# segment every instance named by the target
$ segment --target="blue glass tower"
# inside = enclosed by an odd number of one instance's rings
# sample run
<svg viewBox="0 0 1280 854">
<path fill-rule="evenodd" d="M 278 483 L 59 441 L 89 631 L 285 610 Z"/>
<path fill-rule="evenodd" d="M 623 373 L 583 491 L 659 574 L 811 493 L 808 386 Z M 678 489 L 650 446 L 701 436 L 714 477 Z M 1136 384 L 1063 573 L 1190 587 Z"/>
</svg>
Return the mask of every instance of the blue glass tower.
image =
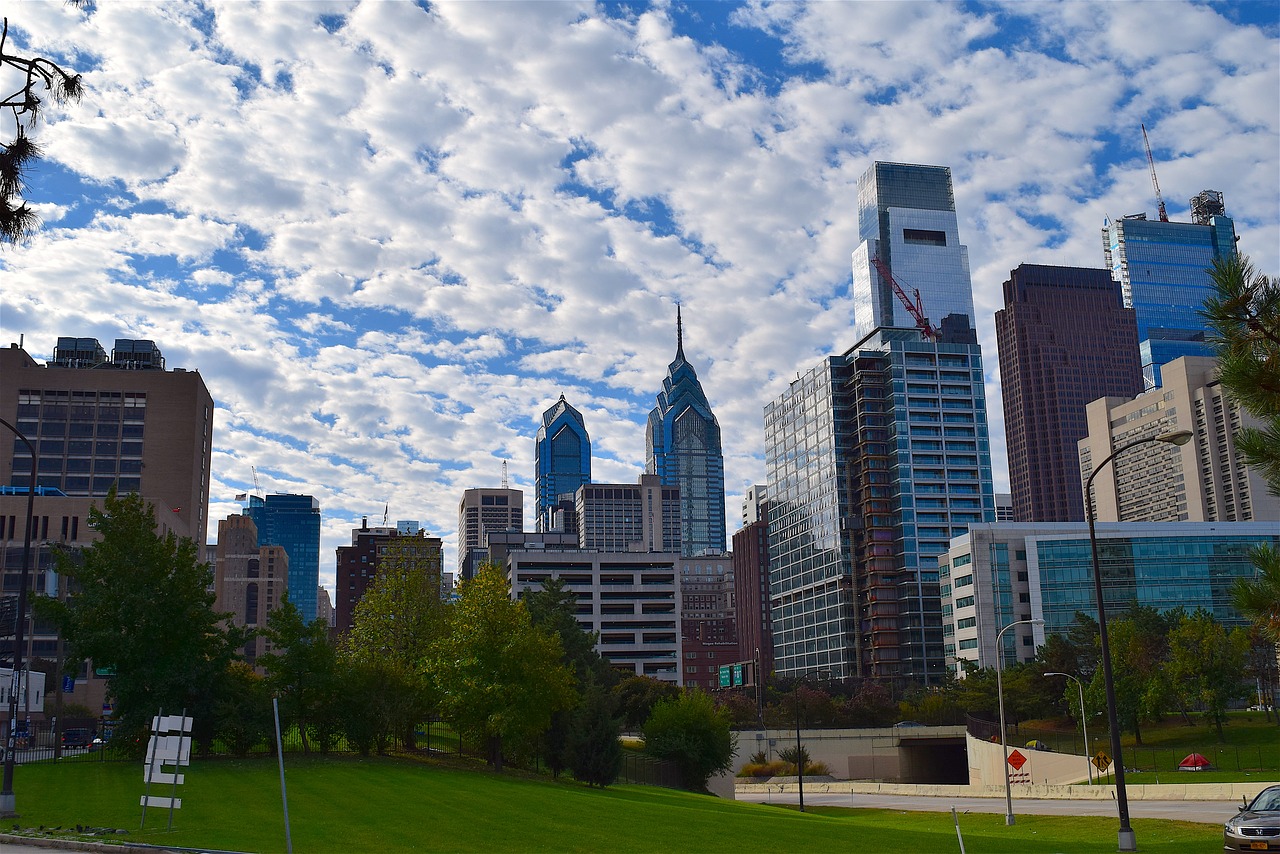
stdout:
<svg viewBox="0 0 1280 854">
<path fill-rule="evenodd" d="M 552 531 L 555 527 L 552 515 L 561 496 L 572 495 L 578 488 L 591 481 L 591 447 L 590 440 L 581 413 L 566 402 L 563 393 L 557 403 L 544 412 L 535 440 L 536 527 L 539 532 Z"/>
<path fill-rule="evenodd" d="M 658 475 L 662 484 L 680 488 L 681 524 L 681 554 L 687 556 L 724 553 L 726 546 L 726 527 L 723 460 L 720 429 L 693 367 L 686 361 L 683 351 L 682 317 L 677 309 L 677 353 L 670 365 L 655 407 L 649 414 L 646 432 L 646 473 Z"/>
<path fill-rule="evenodd" d="M 1213 347 L 1205 341 L 1207 328 L 1200 311 L 1214 290 L 1208 270 L 1214 260 L 1234 253 L 1236 237 L 1232 219 L 1226 215 L 1221 193 L 1207 189 L 1191 200 L 1193 223 L 1150 221 L 1142 214 L 1106 221 L 1103 230 L 1104 255 L 1113 279 L 1120 283 L 1125 306 L 1134 309 L 1137 321 L 1139 345 L 1146 388 L 1160 386 L 1159 367 L 1183 356 L 1214 356 Z"/>
<path fill-rule="evenodd" d="M 318 501 L 313 496 L 292 494 L 272 494 L 264 498 L 252 494 L 245 512 L 254 522 L 258 530 L 259 546 L 276 545 L 283 547 L 289 559 L 288 578 L 288 597 L 308 623 L 316 618 L 321 518 Z"/>
</svg>

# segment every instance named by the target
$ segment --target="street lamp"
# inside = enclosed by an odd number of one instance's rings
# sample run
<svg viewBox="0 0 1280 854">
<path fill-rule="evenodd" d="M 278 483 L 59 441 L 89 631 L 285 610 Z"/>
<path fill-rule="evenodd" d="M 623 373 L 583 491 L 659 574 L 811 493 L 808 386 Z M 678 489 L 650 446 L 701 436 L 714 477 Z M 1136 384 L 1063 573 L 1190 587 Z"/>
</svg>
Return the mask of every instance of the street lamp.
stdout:
<svg viewBox="0 0 1280 854">
<path fill-rule="evenodd" d="M 1094 516 L 1094 505 L 1091 486 L 1096 476 L 1109 463 L 1122 453 L 1143 444 L 1157 442 L 1181 446 L 1190 441 L 1193 435 L 1189 430 L 1138 439 L 1121 446 L 1099 463 L 1086 481 L 1084 488 L 1092 561 L 1094 589 L 1100 637 L 1100 653 L 1102 661 L 1112 756 L 1115 769 L 1116 799 L 1119 817 L 1118 850 L 1122 852 L 1137 851 L 1136 838 L 1130 823 L 1119 732 L 1117 708 L 1107 626 Z"/>
<path fill-rule="evenodd" d="M 1092 766 L 1087 729 L 1087 718 L 1085 710 L 1083 689 L 1081 680 L 1073 675 L 1061 672 L 1045 672 L 1043 676 L 1062 676 L 1075 682 L 1078 688 L 1084 741 L 1084 753 L 1087 761 L 1086 765 L 1089 783 L 1093 785 Z"/>
<path fill-rule="evenodd" d="M 13 789 L 16 747 L 16 727 L 18 711 L 18 695 L 20 690 L 25 621 L 26 593 L 29 582 L 30 570 L 33 507 L 38 469 L 38 454 L 31 442 L 20 430 L 1 418 L 0 424 L 14 433 L 26 446 L 31 456 L 31 472 L 28 487 L 28 496 L 24 534 L 23 559 L 16 605 L 16 619 L 12 675 L 9 698 L 9 713 L 3 770 L 3 782 L 0 788 L 0 817 L 16 817 L 16 800 Z"/>
<path fill-rule="evenodd" d="M 1011 628 L 1020 625 L 1044 625 L 1044 620 L 1038 618 L 1016 621 L 1007 625 L 998 632 L 996 638 L 996 664 L 1000 725 L 1000 735 L 1004 761 L 1002 762 L 1006 795 L 1006 825 L 1011 826 L 1016 823 L 1012 809 L 1011 788 L 1008 767 L 1008 760 L 1009 754 L 1007 741 L 1002 683 L 1002 669 L 1003 651 L 1001 642 L 1003 634 Z"/>
</svg>

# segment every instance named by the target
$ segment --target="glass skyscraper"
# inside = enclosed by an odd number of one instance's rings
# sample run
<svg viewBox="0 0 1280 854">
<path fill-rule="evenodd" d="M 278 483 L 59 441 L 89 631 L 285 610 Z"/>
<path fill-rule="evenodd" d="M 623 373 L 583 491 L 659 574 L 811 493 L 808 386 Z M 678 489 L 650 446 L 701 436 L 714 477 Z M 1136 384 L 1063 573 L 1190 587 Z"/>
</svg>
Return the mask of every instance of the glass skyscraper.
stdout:
<svg viewBox="0 0 1280 854">
<path fill-rule="evenodd" d="M 675 360 L 671 362 L 655 407 L 649 414 L 646 432 L 646 473 L 659 475 L 661 484 L 680 488 L 681 516 L 681 553 L 685 556 L 724 553 L 726 548 L 726 518 L 724 488 L 724 466 L 719 425 L 693 368 L 686 360 L 683 351 L 682 319 L 678 308 L 677 325 L 677 350 Z"/>
<path fill-rule="evenodd" d="M 579 487 L 591 481 L 591 449 L 590 440 L 581 414 L 561 396 L 558 402 L 543 413 L 542 421 L 535 438 L 536 530 L 542 532 L 554 530 L 555 526 L 552 515 L 561 496 L 572 497 Z"/>
<path fill-rule="evenodd" d="M 893 678 L 929 684 L 942 680 L 945 666 L 937 558 L 970 523 L 993 520 L 995 511 L 982 358 L 974 330 L 967 252 L 959 242 L 948 168 L 876 163 L 859 182 L 862 243 L 855 252 L 853 282 L 858 342 L 841 356 L 832 356 L 799 377 L 765 411 L 770 570 L 776 669 L 779 674 Z M 936 335 L 926 335 L 886 282 L 873 257 L 905 288 L 918 289 Z"/>
<path fill-rule="evenodd" d="M 1208 271 L 1215 259 L 1234 253 L 1236 238 L 1233 221 L 1225 213 L 1221 192 L 1206 190 L 1191 200 L 1193 223 L 1150 221 L 1142 214 L 1106 221 L 1102 231 L 1106 265 L 1121 286 L 1125 305 L 1135 310 L 1144 376 L 1148 389 L 1159 385 L 1159 367 L 1181 356 L 1214 356 L 1212 346 L 1205 341 L 1207 326 L 1199 312 L 1214 290 Z"/>
<path fill-rule="evenodd" d="M 321 516 L 319 503 L 313 496 L 281 493 L 265 496 L 249 495 L 249 504 L 243 513 L 252 519 L 258 528 L 258 546 L 275 545 L 282 546 L 288 556 L 288 598 L 299 610 L 304 620 L 310 622 L 316 618 Z"/>
</svg>

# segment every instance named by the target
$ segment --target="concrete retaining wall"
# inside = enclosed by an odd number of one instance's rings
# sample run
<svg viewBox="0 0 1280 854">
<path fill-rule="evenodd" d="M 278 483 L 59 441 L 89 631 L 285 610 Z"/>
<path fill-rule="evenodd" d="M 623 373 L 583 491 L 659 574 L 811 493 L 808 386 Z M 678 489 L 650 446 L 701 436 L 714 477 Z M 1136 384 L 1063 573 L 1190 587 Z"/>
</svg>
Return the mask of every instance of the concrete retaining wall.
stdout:
<svg viewBox="0 0 1280 854">
<path fill-rule="evenodd" d="M 913 785 L 851 781 L 805 781 L 805 792 L 847 794 L 874 794 L 913 796 L 1005 798 L 1004 786 Z M 1153 784 L 1126 785 L 1129 800 L 1239 801 L 1243 797 L 1250 799 L 1274 782 L 1260 781 L 1247 783 Z M 1021 785 L 1011 789 L 1014 799 L 1114 800 L 1116 787 L 1109 785 Z M 797 783 L 739 783 L 735 791 L 749 793 L 794 793 L 798 790 Z"/>
</svg>

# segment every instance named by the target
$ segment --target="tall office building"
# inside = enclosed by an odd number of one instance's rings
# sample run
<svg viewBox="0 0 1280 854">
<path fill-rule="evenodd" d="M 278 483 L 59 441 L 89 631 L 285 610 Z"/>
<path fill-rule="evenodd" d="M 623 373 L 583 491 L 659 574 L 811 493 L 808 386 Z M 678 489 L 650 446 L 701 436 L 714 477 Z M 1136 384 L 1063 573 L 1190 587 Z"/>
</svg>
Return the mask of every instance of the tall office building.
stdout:
<svg viewBox="0 0 1280 854">
<path fill-rule="evenodd" d="M 683 351 L 682 319 L 678 307 L 676 356 L 670 365 L 655 407 L 649 414 L 646 432 L 646 474 L 657 474 L 664 486 L 678 487 L 681 501 L 681 555 L 690 556 L 725 553 L 726 530 L 723 458 L 719 425 L 693 368 L 686 360 Z"/>
<path fill-rule="evenodd" d="M 960 245 L 948 168 L 876 163 L 858 184 L 862 243 L 853 254 L 856 325 L 863 337 L 851 349 L 804 372 L 765 411 L 770 576 L 776 673 L 792 676 L 816 673 L 836 678 L 881 677 L 936 684 L 944 674 L 941 602 L 936 559 L 969 524 L 994 519 L 994 499 L 981 352 L 974 331 L 966 247 Z M 892 300 L 906 301 L 903 278 L 921 293 L 912 310 L 899 313 Z M 941 322 L 927 322 L 921 304 Z"/>
<path fill-rule="evenodd" d="M 1004 284 L 1004 307 L 995 314 L 999 354 L 1014 521 L 1082 521 L 1085 517 L 1080 482 L 1077 443 L 1087 433 L 1085 407 L 1091 400 L 1111 396 L 1133 397 L 1143 389 L 1134 310 L 1123 306 L 1120 289 L 1107 270 L 1021 264 Z"/>
<path fill-rule="evenodd" d="M 663 485 L 657 475 L 646 474 L 640 476 L 637 484 L 585 484 L 575 493 L 577 537 L 582 548 L 607 552 L 667 552 L 680 553 L 682 504 L 679 489 Z"/>
<path fill-rule="evenodd" d="M 215 560 L 215 611 L 231 613 L 233 625 L 255 629 L 265 628 L 268 615 L 279 606 L 288 589 L 289 575 L 289 557 L 284 547 L 279 545 L 260 545 L 257 526 L 248 515 L 234 515 L 219 521 Z M 260 656 L 273 650 L 269 641 L 263 635 L 255 635 L 246 642 L 243 652 L 246 661 L 253 666 Z"/>
<path fill-rule="evenodd" d="M 555 513 L 564 507 L 559 503 L 562 496 L 571 496 L 583 485 L 591 481 L 591 446 L 589 437 L 581 414 L 561 396 L 558 402 L 543 413 L 535 443 L 536 531 L 558 530 Z"/>
<path fill-rule="evenodd" d="M 244 514 L 255 521 L 260 545 L 278 545 L 283 547 L 289 556 L 289 599 L 299 610 L 304 620 L 310 622 L 317 617 L 316 593 L 319 582 L 319 564 L 321 513 L 318 501 L 309 495 L 279 493 L 265 496 L 251 495 Z"/>
<path fill-rule="evenodd" d="M 1136 447 L 1117 457 L 1099 473 L 1092 486 L 1097 520 L 1123 522 L 1138 521 L 1243 522 L 1280 520 L 1280 497 L 1271 493 L 1261 475 L 1245 465 L 1235 452 L 1235 434 L 1241 426 L 1260 426 L 1259 422 L 1233 402 L 1217 380 L 1217 361 L 1209 357 L 1183 357 L 1163 366 L 1163 387 L 1131 398 L 1101 398 L 1086 406 L 1087 433 L 1078 444 L 1081 484 L 1092 471 L 1095 463 L 1130 441 L 1186 430 L 1193 432 L 1193 440 L 1182 446 L 1153 442 Z"/>
<path fill-rule="evenodd" d="M 465 491 L 459 505 L 457 554 L 459 579 L 470 579 L 483 558 L 487 543 L 487 534 L 494 531 L 523 530 L 523 492 L 517 489 L 501 488 L 470 488 Z"/>
<path fill-rule="evenodd" d="M 1214 289 L 1207 271 L 1215 259 L 1228 256 L 1235 251 L 1236 236 L 1232 219 L 1226 215 L 1222 193 L 1207 189 L 1190 200 L 1192 223 L 1149 221 L 1143 213 L 1115 220 L 1107 219 L 1102 230 L 1105 261 L 1115 280 L 1121 284 L 1125 305 L 1135 310 L 1144 378 L 1148 389 L 1160 385 L 1160 367 L 1181 356 L 1213 356 L 1212 346 L 1205 341 L 1207 329 L 1204 318 L 1198 313 Z"/>
<path fill-rule="evenodd" d="M 682 643 L 682 682 L 687 687 L 695 687 L 710 691 L 719 688 L 719 667 L 739 661 L 736 621 L 734 562 L 730 554 L 684 558 L 679 561 L 680 609 L 680 627 Z"/>
<path fill-rule="evenodd" d="M 360 602 L 383 568 L 382 563 L 391 555 L 397 560 L 412 561 L 440 580 L 439 592 L 443 586 L 442 543 L 440 538 L 428 537 L 423 529 L 407 535 L 395 527 L 370 527 L 365 517 L 360 528 L 352 529 L 351 545 L 336 548 L 336 630 L 340 633 L 350 630 L 354 623 L 354 614 Z"/>
</svg>

